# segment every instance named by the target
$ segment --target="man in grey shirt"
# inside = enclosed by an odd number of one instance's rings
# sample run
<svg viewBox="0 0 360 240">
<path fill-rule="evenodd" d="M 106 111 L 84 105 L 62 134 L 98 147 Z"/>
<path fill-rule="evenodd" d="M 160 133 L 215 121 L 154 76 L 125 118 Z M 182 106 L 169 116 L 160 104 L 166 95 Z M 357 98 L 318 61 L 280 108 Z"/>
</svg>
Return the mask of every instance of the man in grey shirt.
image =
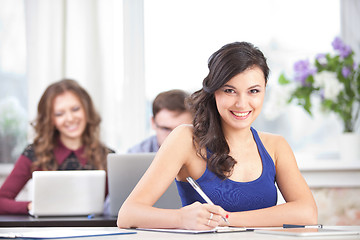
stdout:
<svg viewBox="0 0 360 240">
<path fill-rule="evenodd" d="M 152 107 L 153 116 L 151 118 L 151 124 L 156 134 L 147 138 L 129 149 L 128 148 L 128 153 L 138 153 L 157 152 L 163 142 L 173 129 L 182 124 L 192 124 L 193 117 L 185 101 L 189 94 L 182 90 L 175 89 L 163 92 L 157 95 L 153 102 Z M 108 195 L 104 204 L 104 215 L 110 215 L 110 199 Z"/>
</svg>

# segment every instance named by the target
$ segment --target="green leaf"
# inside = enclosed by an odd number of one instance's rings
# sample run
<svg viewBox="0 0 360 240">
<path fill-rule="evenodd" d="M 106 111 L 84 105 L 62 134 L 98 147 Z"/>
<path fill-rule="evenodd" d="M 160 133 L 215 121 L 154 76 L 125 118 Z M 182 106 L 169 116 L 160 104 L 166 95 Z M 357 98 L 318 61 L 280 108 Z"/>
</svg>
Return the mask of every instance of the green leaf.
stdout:
<svg viewBox="0 0 360 240">
<path fill-rule="evenodd" d="M 291 82 L 287 79 L 286 78 L 284 74 L 281 74 L 278 80 L 279 84 L 281 85 L 285 85 L 290 83 Z"/>
<path fill-rule="evenodd" d="M 306 79 L 306 83 L 314 84 L 312 83 L 314 83 L 314 79 L 313 75 L 309 75 Z"/>
</svg>

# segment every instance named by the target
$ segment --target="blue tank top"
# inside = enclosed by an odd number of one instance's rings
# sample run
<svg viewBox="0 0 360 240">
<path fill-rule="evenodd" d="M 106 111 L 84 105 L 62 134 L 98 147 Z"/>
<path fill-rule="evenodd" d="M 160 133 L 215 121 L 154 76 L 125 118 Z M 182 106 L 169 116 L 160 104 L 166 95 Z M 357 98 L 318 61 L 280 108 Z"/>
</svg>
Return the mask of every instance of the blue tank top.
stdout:
<svg viewBox="0 0 360 240">
<path fill-rule="evenodd" d="M 256 130 L 251 127 L 251 130 L 259 152 L 262 162 L 263 169 L 260 177 L 255 180 L 248 182 L 238 182 L 228 179 L 222 180 L 207 168 L 202 176 L 197 180 L 196 180 L 207 196 L 212 200 L 215 205 L 219 205 L 225 210 L 231 212 L 235 212 L 252 210 L 270 207 L 277 204 L 277 190 L 275 184 L 275 168 L 273 160 L 263 145 Z M 202 203 L 206 203 L 199 194 L 193 189 L 189 183 L 176 180 L 178 190 L 183 206 L 191 204 L 197 201 Z"/>
</svg>

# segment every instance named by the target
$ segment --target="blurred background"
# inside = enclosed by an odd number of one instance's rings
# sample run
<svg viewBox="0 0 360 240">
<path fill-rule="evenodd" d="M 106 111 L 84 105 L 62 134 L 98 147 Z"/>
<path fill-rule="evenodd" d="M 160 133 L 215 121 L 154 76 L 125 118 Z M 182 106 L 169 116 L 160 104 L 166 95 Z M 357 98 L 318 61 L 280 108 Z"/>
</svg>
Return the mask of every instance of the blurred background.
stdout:
<svg viewBox="0 0 360 240">
<path fill-rule="evenodd" d="M 315 112 L 312 118 L 301 108 L 295 105 L 286 105 L 278 99 L 283 94 L 278 82 L 281 73 L 291 76 L 294 63 L 300 59 L 313 59 L 319 53 L 333 52 L 331 44 L 335 37 L 339 37 L 355 51 L 357 62 L 360 62 L 360 2 L 355 0 L 137 0 L 0 0 L 0 173 L 6 176 L 26 145 L 32 142 L 32 130 L 29 123 L 34 120 L 38 101 L 45 88 L 51 83 L 65 77 L 75 79 L 89 91 L 102 118 L 102 142 L 119 152 L 124 152 L 131 146 L 152 134 L 150 123 L 152 101 L 159 92 L 176 88 L 192 92 L 201 88 L 203 79 L 207 74 L 207 61 L 211 54 L 225 44 L 236 41 L 248 41 L 259 47 L 267 58 L 271 71 L 263 113 L 254 124 L 255 129 L 283 135 L 291 145 L 299 162 L 313 160 L 321 162 L 332 161 L 339 158 L 337 137 L 344 130 L 341 121 L 334 115 Z"/>
<path fill-rule="evenodd" d="M 337 151 L 333 138 L 343 130 L 336 116 L 308 116 L 299 106 L 285 107 L 271 97 L 277 88 L 279 75 L 285 73 L 291 74 L 294 62 L 300 59 L 312 59 L 318 53 L 331 52 L 333 39 L 339 36 L 359 54 L 360 39 L 358 30 L 359 18 L 359 2 L 352 0 L 307 0 L 297 1 L 275 0 L 115 0 L 26 0 L 0 0 L 0 111 L 1 162 L 14 162 L 27 142 L 32 142 L 30 122 L 34 119 L 38 100 L 48 84 L 65 77 L 77 80 L 90 92 L 102 117 L 102 138 L 105 143 L 118 151 L 124 151 L 150 134 L 151 101 L 161 91 L 178 88 L 192 92 L 200 88 L 202 81 L 207 74 L 207 60 L 212 53 L 225 44 L 236 41 L 249 41 L 259 47 L 267 57 L 271 71 L 263 114 L 255 124 L 258 129 L 284 135 L 296 152 L 309 153 L 318 157 L 327 157 Z M 5 153 L 10 145 L 13 151 Z"/>
</svg>

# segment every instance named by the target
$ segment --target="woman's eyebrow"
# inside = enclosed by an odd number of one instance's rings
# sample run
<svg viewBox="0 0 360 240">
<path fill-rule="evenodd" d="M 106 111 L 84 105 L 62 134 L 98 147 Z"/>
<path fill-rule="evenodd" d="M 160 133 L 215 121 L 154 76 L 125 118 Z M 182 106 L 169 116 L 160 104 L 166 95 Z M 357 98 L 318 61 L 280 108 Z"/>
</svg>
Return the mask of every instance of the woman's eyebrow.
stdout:
<svg viewBox="0 0 360 240">
<path fill-rule="evenodd" d="M 231 85 L 226 84 L 221 87 L 225 88 L 224 87 L 234 88 L 235 90 L 235 87 Z"/>
<path fill-rule="evenodd" d="M 257 88 L 255 87 L 261 87 L 261 85 L 257 84 L 255 85 L 251 86 L 247 89 Z"/>
</svg>

